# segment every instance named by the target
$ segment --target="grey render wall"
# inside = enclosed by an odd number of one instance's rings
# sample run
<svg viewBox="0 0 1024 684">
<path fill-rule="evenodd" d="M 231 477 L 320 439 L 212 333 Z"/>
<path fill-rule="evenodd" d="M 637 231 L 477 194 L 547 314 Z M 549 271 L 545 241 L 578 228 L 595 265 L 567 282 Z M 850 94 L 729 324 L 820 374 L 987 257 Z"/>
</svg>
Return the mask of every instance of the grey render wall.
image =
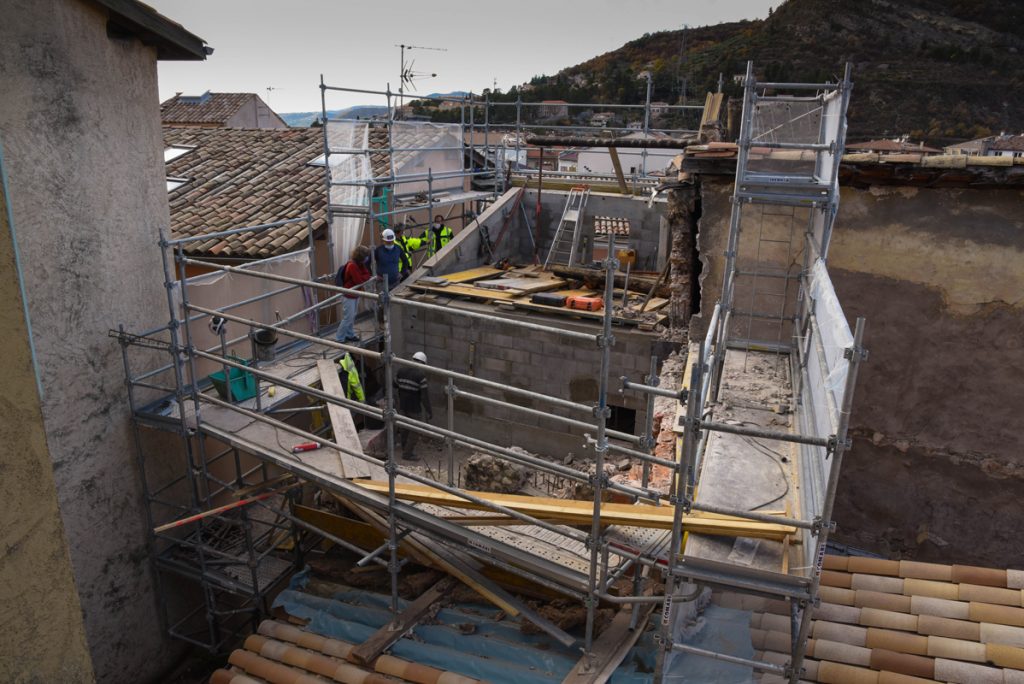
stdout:
<svg viewBox="0 0 1024 684">
<path fill-rule="evenodd" d="M 0 34 L 0 134 L 5 151 L 13 217 L 17 230 L 42 392 L 42 409 L 57 494 L 97 680 L 105 683 L 153 680 L 181 652 L 164 638 L 157 615 L 125 389 L 119 349 L 106 333 L 121 321 L 139 330 L 168 321 L 158 252 L 158 229 L 169 225 L 163 166 L 155 50 L 136 41 L 107 38 L 105 12 L 91 3 L 66 0 L 17 0 L 6 3 Z"/>
<path fill-rule="evenodd" d="M 451 312 L 428 312 L 395 305 L 395 352 L 408 359 L 415 351 L 424 350 L 431 365 L 582 403 L 595 404 L 597 397 L 601 354 L 595 343 L 568 340 L 559 335 L 518 329 L 513 323 L 517 315 L 510 314 L 507 322 L 479 322 L 457 315 L 457 308 L 495 312 L 494 307 L 483 307 L 460 300 L 451 300 Z M 561 458 L 568 453 L 591 453 L 583 444 L 582 429 L 569 428 L 554 420 L 527 415 L 513 409 L 475 404 L 461 398 L 456 404 L 456 427 L 460 432 L 508 446 L 517 445 L 533 452 Z M 637 381 L 648 372 L 655 335 L 617 327 L 614 331 L 616 341 L 611 354 L 609 405 L 636 410 L 636 430 L 640 430 L 646 423 L 643 398 L 635 393 L 617 393 L 623 374 Z M 525 400 L 505 393 L 459 384 L 459 389 L 510 401 L 531 408 L 586 421 L 594 420 L 587 412 L 569 413 L 539 401 Z M 446 406 L 444 380 L 434 377 L 430 389 L 436 425 L 444 425 Z M 598 325 L 565 321 L 541 315 L 527 316 L 528 321 L 598 334 Z"/>
</svg>

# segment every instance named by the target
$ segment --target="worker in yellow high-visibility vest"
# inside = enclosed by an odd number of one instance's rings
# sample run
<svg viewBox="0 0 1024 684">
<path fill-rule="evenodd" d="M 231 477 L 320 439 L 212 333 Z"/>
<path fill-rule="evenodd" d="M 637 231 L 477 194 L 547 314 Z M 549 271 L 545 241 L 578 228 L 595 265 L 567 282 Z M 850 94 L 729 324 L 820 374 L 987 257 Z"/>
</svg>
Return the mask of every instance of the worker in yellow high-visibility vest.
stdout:
<svg viewBox="0 0 1024 684">
<path fill-rule="evenodd" d="M 395 235 L 395 243 L 401 251 L 400 262 L 400 277 L 403 281 L 412 272 L 413 254 L 421 249 L 427 241 L 424 237 L 414 237 L 407 235 L 406 226 L 401 224 L 397 224 L 394 229 Z"/>
<path fill-rule="evenodd" d="M 356 365 L 350 354 L 346 353 L 338 360 L 340 369 L 339 374 L 342 380 L 346 398 L 356 401 L 365 402 L 365 397 L 364 392 Z"/>
<path fill-rule="evenodd" d="M 427 243 L 427 251 L 428 257 L 432 256 L 441 250 L 454 236 L 452 229 L 444 223 L 444 217 L 439 214 L 434 217 L 433 222 L 426 233 L 422 237 Z"/>
</svg>

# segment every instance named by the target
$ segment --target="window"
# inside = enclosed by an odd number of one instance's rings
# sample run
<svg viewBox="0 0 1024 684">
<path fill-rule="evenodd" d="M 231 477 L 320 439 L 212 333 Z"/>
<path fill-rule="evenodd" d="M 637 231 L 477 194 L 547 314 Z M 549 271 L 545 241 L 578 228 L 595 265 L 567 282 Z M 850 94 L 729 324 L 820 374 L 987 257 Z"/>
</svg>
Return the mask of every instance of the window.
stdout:
<svg viewBox="0 0 1024 684">
<path fill-rule="evenodd" d="M 166 177 L 167 188 L 167 192 L 171 192 L 175 190 L 188 183 L 190 179 L 171 177 Z"/>
<path fill-rule="evenodd" d="M 196 148 L 192 146 L 172 145 L 164 149 L 164 158 L 165 164 L 186 154 Z"/>
</svg>

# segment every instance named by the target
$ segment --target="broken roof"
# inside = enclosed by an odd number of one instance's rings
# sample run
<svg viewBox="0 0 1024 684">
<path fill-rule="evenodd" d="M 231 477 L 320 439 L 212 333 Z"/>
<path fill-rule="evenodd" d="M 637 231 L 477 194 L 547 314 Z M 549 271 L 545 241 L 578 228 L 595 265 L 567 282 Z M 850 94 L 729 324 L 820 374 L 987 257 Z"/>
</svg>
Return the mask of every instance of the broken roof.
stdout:
<svg viewBox="0 0 1024 684">
<path fill-rule="evenodd" d="M 186 124 L 211 125 L 223 126 L 248 103 L 255 99 L 260 99 L 255 93 L 219 93 L 207 92 L 200 96 L 189 96 L 180 93 L 161 103 L 161 117 L 164 125 Z"/>
<path fill-rule="evenodd" d="M 308 208 L 312 211 L 314 231 L 326 225 L 324 171 L 322 166 L 309 163 L 323 153 L 322 129 L 228 129 L 222 128 L 164 127 L 164 145 L 191 149 L 166 164 L 168 176 L 188 180 L 185 184 L 169 192 L 172 236 L 178 238 L 302 217 Z M 305 246 L 308 239 L 306 222 L 300 222 L 257 233 L 244 233 L 186 244 L 190 254 L 224 257 L 262 258 L 279 255 Z"/>
</svg>

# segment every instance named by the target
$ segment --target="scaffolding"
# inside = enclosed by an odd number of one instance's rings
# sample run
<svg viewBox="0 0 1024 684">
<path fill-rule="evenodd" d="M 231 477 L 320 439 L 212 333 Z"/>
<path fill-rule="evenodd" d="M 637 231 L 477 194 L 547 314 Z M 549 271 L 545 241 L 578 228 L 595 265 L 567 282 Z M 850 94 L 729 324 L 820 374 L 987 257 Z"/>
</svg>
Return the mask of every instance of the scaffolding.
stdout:
<svg viewBox="0 0 1024 684">
<path fill-rule="evenodd" d="M 617 432 L 608 428 L 609 364 L 613 346 L 614 233 L 604 263 L 604 314 L 595 330 L 569 329 L 391 295 L 386 279 L 378 292 L 334 286 L 316 273 L 312 232 L 307 252 L 309 275 L 301 278 L 251 266 L 227 266 L 187 256 L 188 243 L 241 232 L 261 233 L 281 224 L 249 226 L 196 237 L 161 239 L 169 323 L 151 331 L 112 331 L 121 344 L 158 584 L 161 616 L 173 637 L 219 652 L 269 612 L 268 597 L 300 565 L 309 550 L 325 539 L 389 570 L 392 610 L 398 611 L 399 542 L 405 538 L 429 543 L 436 559 L 513 615 L 521 615 L 559 642 L 579 645 L 583 661 L 599 667 L 593 643 L 598 604 L 632 606 L 635 624 L 643 606 L 662 606 L 662 649 L 726 660 L 797 680 L 820 575 L 858 365 L 862 358 L 863 321 L 849 334 L 823 264 L 838 200 L 836 175 L 843 142 L 850 73 L 838 84 L 758 84 L 748 66 L 733 218 L 723 293 L 696 358 L 690 358 L 691 382 L 683 390 L 658 387 L 654 360 L 643 384 L 626 380 L 623 389 L 647 395 L 649 422 L 655 395 L 686 402 L 681 457 L 670 460 L 654 456 L 650 424 L 641 436 Z M 782 318 L 789 322 L 768 348 L 790 361 L 801 406 L 799 433 L 753 430 L 710 420 L 727 350 L 764 348 L 765 342 L 735 336 L 745 317 L 735 306 L 736 281 L 746 275 L 737 256 L 743 206 L 794 206 L 809 210 L 801 267 L 785 277 L 798 285 L 783 292 Z M 468 325 L 497 322 L 600 349 L 597 399 L 592 405 L 419 363 L 391 348 L 395 307 L 464 317 Z M 393 93 L 321 86 L 321 90 L 381 94 L 388 100 L 387 146 L 371 149 L 367 122 L 333 122 L 324 117 L 325 178 L 332 216 L 370 221 L 495 197 L 505 187 L 500 165 L 443 174 L 402 172 L 395 159 L 405 148 L 393 110 Z M 730 431 L 799 445 L 802 465 L 821 486 L 809 486 L 802 518 L 701 503 L 695 496 L 709 433 Z M 792 603 L 794 623 L 792 662 L 785 666 L 715 653 L 674 640 L 671 626 L 676 607 L 690 597 L 683 584 L 696 583 L 785 598 Z M 590 485 L 593 493 L 589 531 L 536 517 L 480 497 L 453 482 L 452 445 L 465 445 L 540 473 Z M 695 511 L 787 526 L 802 534 L 811 572 L 804 574 L 769 573 L 687 555 L 682 545 L 684 516 Z M 563 425 L 592 427 L 592 474 L 455 430 L 452 413 L 455 398 L 527 413 L 539 411 L 508 399 L 530 400 Z M 439 515 L 437 511 L 398 500 L 398 478 L 431 487 L 544 532 L 582 550 L 586 570 L 570 568 Z M 298 516 L 294 480 L 314 486 L 364 512 L 388 539 L 382 548 L 364 548 Z M 479 573 L 470 562 L 489 564 L 584 603 L 587 615 L 583 639 L 574 638 Z M 672 508 L 672 532 L 627 544 L 602 522 L 602 502 L 607 492 Z M 763 94 L 766 89 L 811 91 L 821 113 L 814 141 L 766 140 L 786 127 L 758 129 L 757 107 L 792 100 Z M 445 428 L 397 412 L 393 378 L 401 368 L 416 368 L 447 383 L 448 414 Z M 383 379 L 384 403 L 380 409 L 316 387 L 318 360 L 335 361 L 345 353 L 378 370 Z M 384 424 L 387 448 L 381 462 L 321 426 L 299 424 L 320 406 L 339 408 Z M 359 345 L 323 338 L 319 315 L 345 296 L 356 297 L 374 308 L 378 334 Z M 386 473 L 387 492 L 378 494 L 285 448 L 281 435 L 317 442 L 330 452 Z M 396 431 L 407 430 L 445 441 L 449 457 L 447 483 L 403 466 L 396 453 Z M 216 307 L 194 302 L 190 267 L 259 282 L 259 294 Z M 786 169 L 756 170 L 749 153 L 756 147 L 811 153 L 812 172 L 801 176 Z M 639 487 L 612 481 L 603 466 L 610 451 L 642 460 L 645 474 Z M 233 373 L 254 379 L 253 396 L 220 398 L 210 390 L 209 372 L 220 369 L 229 389 Z M 238 309 L 285 295 L 301 295 L 305 306 L 281 320 L 271 306 L 262 314 L 241 315 Z M 487 174 L 497 179 L 491 192 L 435 191 L 435 182 L 449 180 L 464 184 Z M 260 361 L 255 341 L 262 330 L 290 340 L 279 346 L 280 362 Z M 175 464 L 165 443 L 151 444 L 143 426 L 176 434 L 182 462 Z M 649 485 L 649 466 L 671 470 L 673 487 L 667 495 Z M 474 113 L 480 101 L 470 98 L 434 98 L 460 102 L 468 121 L 459 127 L 460 135 L 478 126 Z M 195 598 L 192 609 L 169 605 L 170 586 L 184 577 L 192 587 L 172 594 Z M 391 173 L 380 177 L 371 171 L 371 155 L 386 152 Z M 485 144 L 484 159 L 504 159 L 504 147 Z M 632 576 L 632 592 L 613 594 L 612 584 Z M 516 103 L 516 159 L 522 126 L 522 101 Z M 231 346 L 250 343 L 252 361 L 240 359 Z M 759 252 L 752 279 L 770 277 Z M 426 191 L 398 192 L 402 185 L 426 183 Z M 484 131 L 491 129 L 487 113 L 496 104 L 484 99 Z M 228 340 L 225 322 L 246 332 Z M 658 576 L 666 583 L 662 595 L 650 591 Z M 391 206 L 371 201 L 386 188 Z M 457 146 L 460 155 L 475 148 L 462 137 Z M 168 355 L 165 363 L 154 362 L 153 352 Z M 444 153 L 455 144 L 429 148 Z"/>
</svg>

